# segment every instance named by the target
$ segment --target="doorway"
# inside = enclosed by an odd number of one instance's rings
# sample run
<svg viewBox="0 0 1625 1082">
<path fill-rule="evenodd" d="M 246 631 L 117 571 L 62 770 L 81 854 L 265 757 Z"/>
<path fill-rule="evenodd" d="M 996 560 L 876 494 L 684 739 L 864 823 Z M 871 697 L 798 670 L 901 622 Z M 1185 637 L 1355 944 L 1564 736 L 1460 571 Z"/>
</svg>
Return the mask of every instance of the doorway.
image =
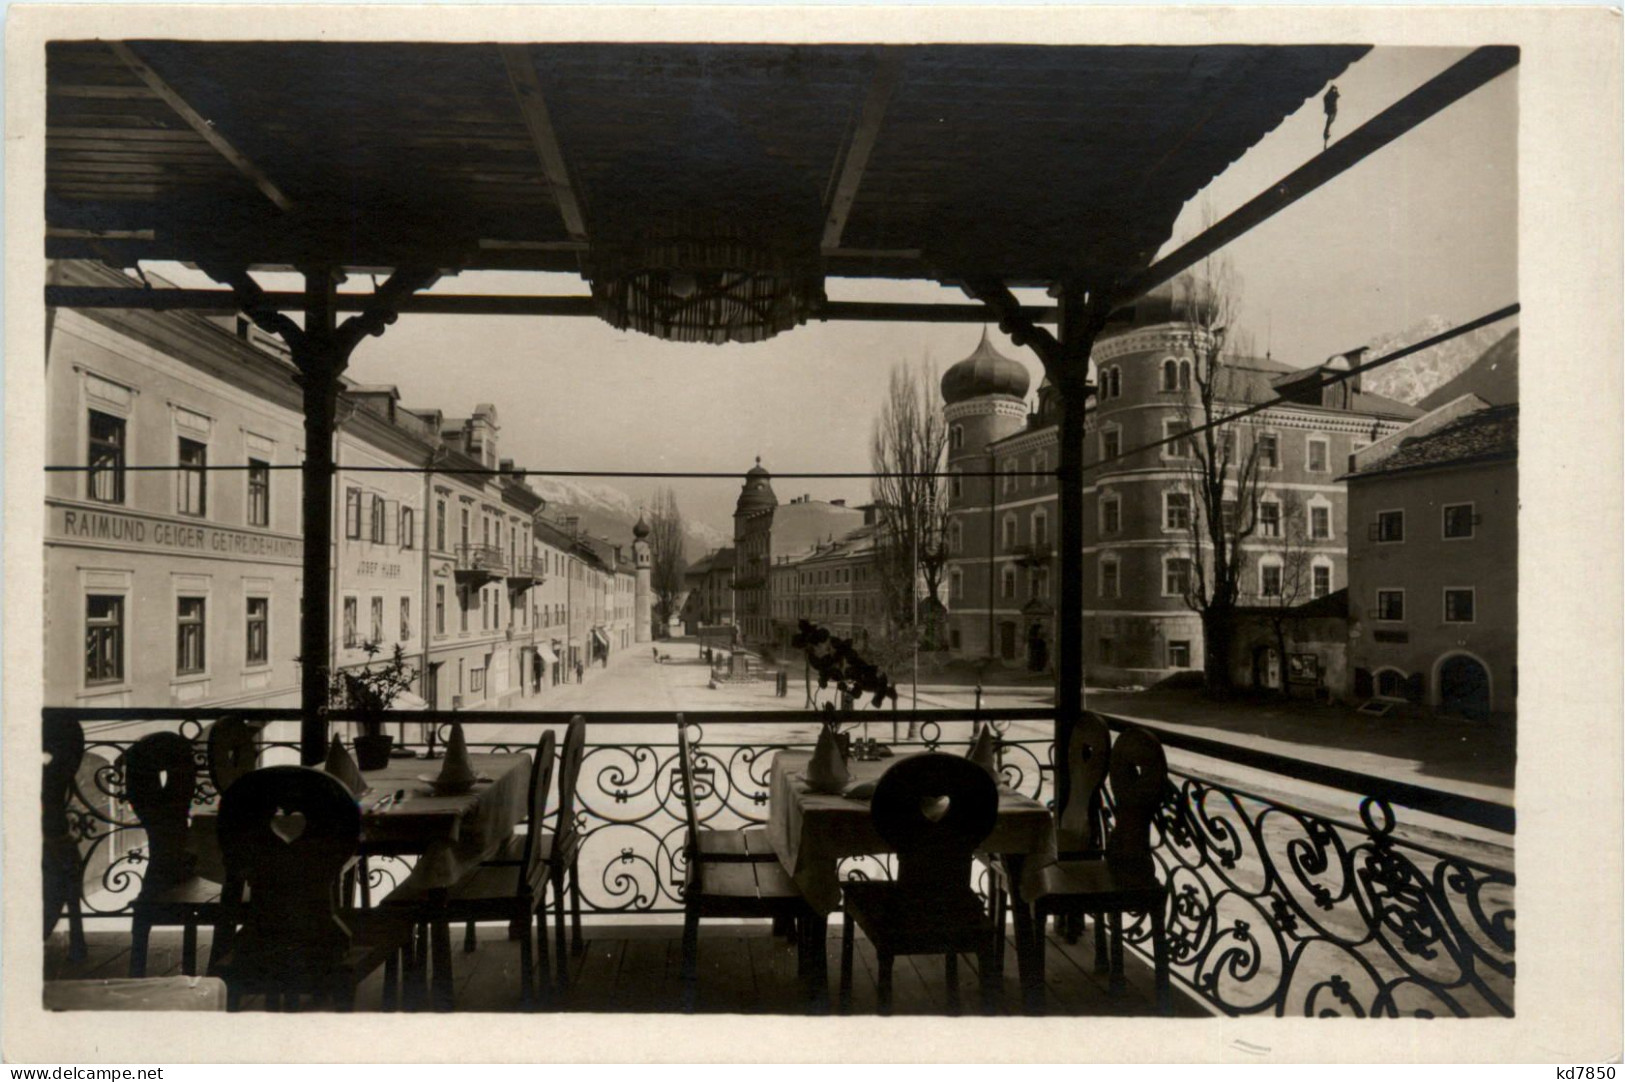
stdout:
<svg viewBox="0 0 1625 1082">
<path fill-rule="evenodd" d="M 1000 655 L 1002 659 L 1007 661 L 1014 660 L 1016 656 L 1016 647 L 1017 631 L 1015 623 L 1010 621 L 1004 621 L 999 624 L 1000 636 Z"/>
<path fill-rule="evenodd" d="M 1489 675 L 1484 665 L 1470 655 L 1456 654 L 1445 659 L 1439 670 L 1440 711 L 1447 713 L 1453 713 L 1472 718 L 1482 718 L 1490 712 L 1490 686 Z"/>
</svg>

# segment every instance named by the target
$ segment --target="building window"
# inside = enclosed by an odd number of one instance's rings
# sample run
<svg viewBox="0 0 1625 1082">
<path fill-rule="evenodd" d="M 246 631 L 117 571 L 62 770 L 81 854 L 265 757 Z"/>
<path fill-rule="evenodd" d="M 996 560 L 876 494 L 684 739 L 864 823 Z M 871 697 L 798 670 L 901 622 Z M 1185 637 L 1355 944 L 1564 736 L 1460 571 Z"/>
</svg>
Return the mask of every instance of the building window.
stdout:
<svg viewBox="0 0 1625 1082">
<path fill-rule="evenodd" d="M 384 638 L 384 599 L 379 596 L 375 596 L 370 599 L 370 632 L 369 641 L 376 643 L 382 642 Z"/>
<path fill-rule="evenodd" d="M 1016 595 L 1016 574 L 1013 568 L 1005 567 L 1001 576 L 1001 597 L 1007 600 L 1014 599 Z"/>
<path fill-rule="evenodd" d="M 415 513 L 413 508 L 403 506 L 400 510 L 400 522 L 399 526 L 400 542 L 400 547 L 404 549 L 412 549 L 415 545 Z"/>
<path fill-rule="evenodd" d="M 1039 568 L 1032 571 L 1030 586 L 1032 599 L 1047 599 L 1049 595 L 1049 576 L 1047 568 Z"/>
<path fill-rule="evenodd" d="M 1446 505 L 1443 508 L 1443 539 L 1466 539 L 1474 536 L 1475 526 L 1474 503 Z"/>
<path fill-rule="evenodd" d="M 1035 489 L 1041 486 L 1044 480 L 1043 474 L 1047 471 L 1047 453 L 1039 452 L 1032 457 L 1032 465 L 1033 475 L 1030 479 L 1030 487 Z"/>
<path fill-rule="evenodd" d="M 1175 359 L 1169 358 L 1163 362 L 1162 371 L 1161 390 L 1165 392 L 1176 391 L 1178 384 L 1178 367 Z"/>
<path fill-rule="evenodd" d="M 1189 528 L 1191 521 L 1191 499 L 1189 493 L 1177 492 L 1164 492 L 1163 526 L 1164 530 L 1184 530 Z"/>
<path fill-rule="evenodd" d="M 470 542 L 470 510 L 465 507 L 460 509 L 460 545 L 466 550 Z"/>
<path fill-rule="evenodd" d="M 1170 640 L 1167 645 L 1167 660 L 1169 668 L 1186 669 L 1190 668 L 1191 660 L 1190 642 L 1186 640 Z"/>
<path fill-rule="evenodd" d="M 411 640 L 411 602 L 409 597 L 403 596 L 400 600 L 400 632 L 399 637 L 402 642 Z"/>
<path fill-rule="evenodd" d="M 1312 569 L 1312 598 L 1318 598 L 1325 597 L 1331 593 L 1331 576 L 1332 570 L 1329 564 L 1316 564 Z"/>
<path fill-rule="evenodd" d="M 387 535 L 387 517 L 386 502 L 382 496 L 374 495 L 371 500 L 370 541 L 375 544 L 385 544 Z"/>
<path fill-rule="evenodd" d="M 180 597 L 177 606 L 177 656 L 176 667 L 177 675 L 195 674 L 205 672 L 205 599 L 201 597 Z"/>
<path fill-rule="evenodd" d="M 345 536 L 349 539 L 359 539 L 361 535 L 361 517 L 362 495 L 360 488 L 348 487 L 345 493 Z"/>
<path fill-rule="evenodd" d="M 443 499 L 436 501 L 435 524 L 435 551 L 446 551 L 446 504 Z"/>
<path fill-rule="evenodd" d="M 1233 535 L 1236 527 L 1238 505 L 1235 499 L 1223 499 L 1221 503 L 1221 523 L 1223 531 L 1228 535 Z"/>
<path fill-rule="evenodd" d="M 963 427 L 957 424 L 950 427 L 949 434 L 949 451 L 957 451 L 963 448 Z"/>
<path fill-rule="evenodd" d="M 1403 699 L 1407 697 L 1406 679 L 1405 674 L 1393 669 L 1384 669 L 1377 674 L 1376 689 L 1377 695 L 1382 698 Z"/>
<path fill-rule="evenodd" d="M 1109 665 L 1114 664 L 1114 640 L 1109 637 L 1101 637 L 1098 641 L 1098 660 L 1103 665 Z"/>
<path fill-rule="evenodd" d="M 1266 500 L 1259 503 L 1259 532 L 1263 537 L 1272 538 L 1279 538 L 1281 534 L 1281 504 L 1274 500 Z"/>
<path fill-rule="evenodd" d="M 949 635 L 951 649 L 956 651 L 962 649 L 962 642 L 960 629 L 956 627 L 950 628 Z"/>
<path fill-rule="evenodd" d="M 1103 461 L 1108 461 L 1118 457 L 1121 450 L 1121 433 L 1119 428 L 1114 428 L 1103 429 L 1101 435 L 1101 456 Z"/>
<path fill-rule="evenodd" d="M 1326 540 L 1331 538 L 1331 507 L 1324 504 L 1316 504 L 1309 507 L 1310 525 L 1310 538 L 1314 540 Z"/>
<path fill-rule="evenodd" d="M 1120 501 L 1115 495 L 1101 499 L 1100 508 L 1100 526 L 1102 534 L 1115 534 L 1120 531 L 1121 519 Z"/>
<path fill-rule="evenodd" d="M 954 468 L 950 470 L 950 496 L 952 500 L 957 501 L 963 498 L 963 478 L 958 468 Z"/>
<path fill-rule="evenodd" d="M 204 517 L 206 510 L 207 468 L 207 445 L 181 436 L 178 440 L 177 512 L 181 514 Z"/>
<path fill-rule="evenodd" d="M 1473 623 L 1475 618 L 1475 590 L 1471 588 L 1446 588 L 1444 592 L 1444 621 L 1448 623 Z"/>
<path fill-rule="evenodd" d="M 435 633 L 441 635 L 445 634 L 445 585 L 437 584 L 435 588 Z"/>
<path fill-rule="evenodd" d="M 124 629 L 124 598 L 119 595 L 86 595 L 85 684 L 90 685 L 122 682 L 124 678 L 123 651 Z"/>
<path fill-rule="evenodd" d="M 1041 549 L 1047 546 L 1048 542 L 1047 521 L 1047 514 L 1040 510 L 1033 513 L 1031 523 L 1032 543 L 1035 549 Z"/>
<path fill-rule="evenodd" d="M 1163 457 L 1169 459 L 1185 459 L 1191 457 L 1192 445 L 1188 435 L 1191 426 L 1186 420 L 1168 419 L 1163 422 L 1163 439 L 1172 441 L 1163 445 L 1162 452 Z"/>
<path fill-rule="evenodd" d="M 1007 551 L 1014 548 L 1017 542 L 1017 522 L 1014 514 L 1006 514 L 1002 521 L 1002 547 Z"/>
<path fill-rule="evenodd" d="M 956 568 L 950 571 L 949 580 L 949 591 L 950 601 L 958 602 L 963 600 L 963 574 L 960 569 Z"/>
<path fill-rule="evenodd" d="M 250 458 L 248 462 L 247 494 L 248 498 L 248 524 L 252 526 L 268 526 L 270 521 L 270 471 L 268 463 L 261 460 Z"/>
<path fill-rule="evenodd" d="M 1280 466 L 1279 437 L 1274 433 L 1262 433 L 1257 436 L 1258 463 L 1261 468 L 1270 469 L 1276 469 Z"/>
<path fill-rule="evenodd" d="M 1098 595 L 1104 599 L 1114 599 L 1120 597 L 1120 566 L 1118 560 L 1114 558 L 1102 559 L 1099 568 Z"/>
<path fill-rule="evenodd" d="M 1164 560 L 1164 596 L 1183 597 L 1189 592 L 1191 579 L 1191 559 L 1183 557 L 1175 557 Z"/>
<path fill-rule="evenodd" d="M 1307 442 L 1307 469 L 1311 472 L 1325 472 L 1329 470 L 1329 441 L 1324 438 L 1310 438 Z"/>
<path fill-rule="evenodd" d="M 1267 559 L 1260 563 L 1259 573 L 1260 595 L 1266 598 L 1280 598 L 1282 594 L 1282 584 L 1283 566 L 1279 559 Z"/>
<path fill-rule="evenodd" d="M 122 418 L 95 410 L 89 410 L 87 497 L 91 500 L 110 503 L 123 503 L 125 498 L 124 490 L 126 441 L 126 421 Z"/>
<path fill-rule="evenodd" d="M 1108 393 L 1107 397 L 1114 398 L 1120 397 L 1122 393 L 1121 380 L 1121 369 L 1117 366 L 1113 366 L 1108 372 Z"/>
<path fill-rule="evenodd" d="M 1189 390 L 1191 386 L 1192 367 L 1190 361 L 1181 361 L 1179 366 L 1178 379 L 1178 386 L 1180 390 Z"/>
<path fill-rule="evenodd" d="M 485 687 L 485 680 L 486 670 L 482 667 L 470 669 L 470 688 L 471 692 L 483 692 Z"/>
<path fill-rule="evenodd" d="M 359 644 L 358 632 L 358 600 L 354 597 L 344 597 L 342 605 L 342 641 L 345 648 L 354 648 Z"/>
<path fill-rule="evenodd" d="M 1405 620 L 1404 609 L 1404 591 L 1399 589 L 1391 589 L 1383 590 L 1379 589 L 1376 594 L 1376 619 L 1380 621 L 1399 622 Z"/>
<path fill-rule="evenodd" d="M 268 621 L 269 599 L 262 597 L 249 597 L 246 601 L 246 641 L 245 660 L 248 665 L 262 665 L 268 663 Z"/>
<path fill-rule="evenodd" d="M 1008 493 L 1014 491 L 1018 488 L 1019 482 L 1017 475 L 1018 463 L 1013 460 L 1005 462 L 1003 468 L 1002 491 Z"/>
<path fill-rule="evenodd" d="M 949 528 L 948 544 L 950 553 L 957 554 L 961 552 L 963 545 L 963 529 L 962 522 L 956 518 L 950 523 Z M 804 585 L 807 576 L 803 575 L 802 580 Z"/>
<path fill-rule="evenodd" d="M 1373 540 L 1382 543 L 1395 543 L 1404 541 L 1404 510 L 1399 510 L 1379 512 L 1373 531 Z"/>
</svg>

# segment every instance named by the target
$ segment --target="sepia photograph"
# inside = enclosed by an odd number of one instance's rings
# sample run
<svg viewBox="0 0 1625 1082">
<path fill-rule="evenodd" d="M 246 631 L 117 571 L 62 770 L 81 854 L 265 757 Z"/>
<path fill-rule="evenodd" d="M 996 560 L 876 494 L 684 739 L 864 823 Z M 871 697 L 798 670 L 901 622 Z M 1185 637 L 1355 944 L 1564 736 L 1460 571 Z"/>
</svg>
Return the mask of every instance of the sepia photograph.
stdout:
<svg viewBox="0 0 1625 1082">
<path fill-rule="evenodd" d="M 698 21 L 525 17 L 483 27 L 379 14 L 191 24 L 91 9 L 10 29 L 9 134 L 33 148 L 9 163 L 8 240 L 34 266 L 12 286 L 8 376 L 8 514 L 37 524 L 25 543 L 8 527 L 7 829 L 30 887 L 7 891 L 7 1001 L 65 1028 L 144 1024 L 138 1011 L 300 1015 L 315 1034 L 340 1011 L 434 1035 L 531 1016 L 622 1033 L 635 1016 L 720 1039 L 734 1027 L 824 1025 L 825 1043 L 867 1018 L 1053 1029 L 1223 1021 L 1325 1043 L 1341 1020 L 1426 1021 L 1465 1058 L 1486 1026 L 1561 1008 L 1520 983 L 1532 851 L 1525 824 L 1580 796 L 1548 773 L 1553 739 L 1595 795 L 1597 960 L 1614 968 L 1613 1027 L 1584 1031 L 1618 1055 L 1619 268 L 1557 308 L 1536 308 L 1576 266 L 1532 278 L 1529 129 L 1559 122 L 1531 88 L 1562 50 L 1455 19 L 1404 34 L 1357 18 L 1294 23 L 1075 22 L 1051 41 L 1032 17 L 923 25 Z M 1584 586 L 1551 568 L 1582 557 L 1528 531 L 1558 441 L 1601 473 L 1601 578 Z M 1598 118 L 1612 115 L 1593 260 L 1618 262 L 1618 25 L 1591 16 L 1607 47 Z M 1593 661 L 1540 640 L 1547 585 L 1602 608 Z M 1520 398 L 1593 383 L 1612 430 L 1581 438 L 1537 402 L 1520 461 Z M 1558 358 L 1544 327 L 1596 318 L 1595 351 Z M 963 1059 L 1090 1056 L 1070 1045 L 961 1049 Z M 325 1044 L 306 1057 L 394 1058 Z"/>
</svg>

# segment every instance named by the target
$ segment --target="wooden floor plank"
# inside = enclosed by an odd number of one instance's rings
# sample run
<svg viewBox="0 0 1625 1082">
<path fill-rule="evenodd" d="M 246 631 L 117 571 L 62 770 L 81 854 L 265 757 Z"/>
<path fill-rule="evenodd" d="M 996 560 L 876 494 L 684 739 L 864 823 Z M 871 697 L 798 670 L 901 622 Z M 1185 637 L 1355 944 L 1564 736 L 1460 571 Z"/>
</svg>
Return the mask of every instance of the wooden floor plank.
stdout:
<svg viewBox="0 0 1625 1082">
<path fill-rule="evenodd" d="M 680 1006 L 680 925 L 652 923 L 633 927 L 589 926 L 588 951 L 570 959 L 573 981 L 568 1001 L 544 1004 L 543 1009 L 624 1012 L 671 1012 Z M 700 947 L 700 1010 L 710 1012 L 801 1012 L 805 1007 L 793 944 L 772 937 L 766 925 L 716 923 L 703 926 Z M 1126 958 L 1128 988 L 1120 995 L 1109 995 L 1106 976 L 1093 974 L 1092 934 L 1087 932 L 1077 945 L 1052 934 L 1046 937 L 1047 1013 L 1053 1016 L 1151 1014 L 1154 1005 L 1151 966 L 1131 951 Z M 505 925 L 481 926 L 476 953 L 462 953 L 460 935 L 452 950 L 458 1010 L 474 1012 L 519 1010 L 518 943 L 507 938 Z M 124 977 L 128 966 L 128 932 L 93 931 L 86 935 L 90 956 L 80 964 L 66 963 L 66 943 L 48 945 L 46 968 L 51 979 Z M 940 955 L 898 960 L 894 984 L 894 1014 L 942 1014 L 947 1008 Z M 855 943 L 854 1015 L 872 1015 L 877 1011 L 876 962 L 872 944 L 858 932 Z M 178 928 L 154 930 L 149 947 L 149 976 L 179 973 L 181 937 Z M 1007 939 L 1001 1014 L 1016 1015 L 1023 1011 L 1013 939 Z M 960 973 L 963 1013 L 970 1018 L 980 1013 L 976 958 L 962 955 Z M 838 995 L 842 922 L 832 919 L 825 945 L 832 1005 Z M 373 1013 L 381 1008 L 382 973 L 371 976 L 358 992 L 357 1010 Z M 1176 1014 L 1203 1017 L 1209 1012 L 1175 984 Z M 200 932 L 199 965 L 207 963 L 209 932 Z"/>
</svg>

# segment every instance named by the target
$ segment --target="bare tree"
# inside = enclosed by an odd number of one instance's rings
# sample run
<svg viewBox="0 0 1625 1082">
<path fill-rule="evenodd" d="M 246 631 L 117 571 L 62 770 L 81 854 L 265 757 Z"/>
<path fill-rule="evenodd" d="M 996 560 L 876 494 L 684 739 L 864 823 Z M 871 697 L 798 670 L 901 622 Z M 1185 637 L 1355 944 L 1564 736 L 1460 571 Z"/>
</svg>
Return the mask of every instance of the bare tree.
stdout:
<svg viewBox="0 0 1625 1082">
<path fill-rule="evenodd" d="M 1261 519 L 1262 558 L 1260 562 L 1259 600 L 1274 637 L 1281 670 L 1283 696 L 1287 693 L 1288 639 L 1297 622 L 1297 606 L 1312 595 L 1312 553 L 1306 521 L 1306 512 L 1297 496 L 1288 491 L 1277 499 L 1278 513 L 1273 517 Z"/>
<path fill-rule="evenodd" d="M 1239 314 L 1239 283 L 1226 262 L 1209 259 L 1200 274 L 1183 276 L 1176 284 L 1189 356 L 1170 359 L 1161 374 L 1164 388 L 1181 395 L 1180 418 L 1173 423 L 1192 433 L 1163 451 L 1181 462 L 1183 478 L 1169 495 L 1171 505 L 1165 513 L 1177 523 L 1181 517 L 1188 536 L 1182 590 L 1187 605 L 1201 616 L 1204 642 L 1204 673 L 1209 690 L 1223 694 L 1232 688 L 1229 658 L 1233 625 L 1244 572 L 1243 546 L 1259 527 L 1260 472 L 1270 456 L 1279 453 L 1255 427 L 1221 423 L 1253 398 L 1244 373 L 1226 351 L 1226 336 Z"/>
<path fill-rule="evenodd" d="M 674 490 L 668 487 L 656 491 L 648 516 L 650 534 L 648 539 L 651 550 L 651 587 L 656 603 L 656 620 L 658 629 L 668 626 L 670 617 L 680 608 L 685 583 L 686 561 L 684 554 L 684 526 Z"/>
<path fill-rule="evenodd" d="M 889 624 L 893 628 L 914 630 L 919 612 L 916 579 L 923 580 L 931 612 L 943 611 L 940 595 L 946 556 L 944 541 L 948 507 L 943 481 L 939 474 L 947 450 L 947 427 L 934 396 L 937 380 L 934 368 L 925 361 L 917 365 L 897 364 L 891 369 L 888 395 L 872 428 L 871 459 L 875 477 L 871 495 L 877 507 L 876 565 Z"/>
</svg>

